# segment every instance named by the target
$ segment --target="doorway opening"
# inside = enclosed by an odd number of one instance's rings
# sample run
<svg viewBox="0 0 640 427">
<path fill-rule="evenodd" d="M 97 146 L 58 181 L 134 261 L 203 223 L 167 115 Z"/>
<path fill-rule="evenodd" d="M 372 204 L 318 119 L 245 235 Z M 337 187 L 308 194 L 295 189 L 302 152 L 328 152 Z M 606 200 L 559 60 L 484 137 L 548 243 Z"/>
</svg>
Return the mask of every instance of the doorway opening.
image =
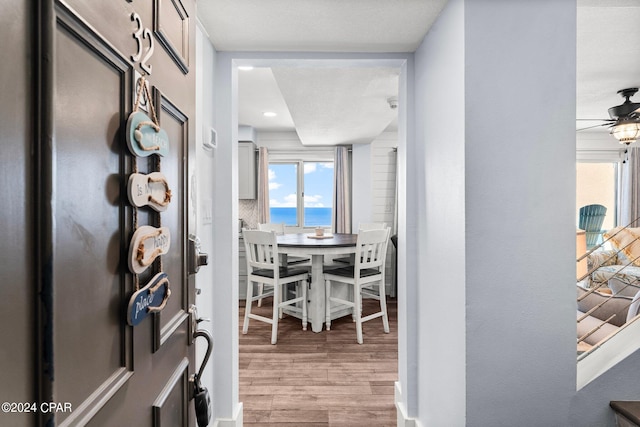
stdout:
<svg viewBox="0 0 640 427">
<path fill-rule="evenodd" d="M 240 336 L 235 354 L 238 358 L 239 401 L 244 403 L 244 422 L 264 422 L 268 419 L 300 423 L 300 412 L 293 412 L 309 406 L 304 401 L 324 402 L 324 407 L 332 406 L 336 409 L 332 413 L 327 409 L 308 409 L 310 420 L 319 421 L 330 418 L 356 416 L 354 408 L 340 407 L 341 399 L 337 387 L 345 387 L 361 395 L 354 401 L 371 414 L 383 407 L 383 400 L 389 404 L 384 410 L 391 417 L 387 420 L 381 412 L 377 417 L 391 425 L 395 425 L 394 383 L 398 378 L 398 333 L 403 333 L 402 321 L 398 322 L 397 313 L 403 310 L 404 302 L 395 298 L 402 293 L 403 282 L 397 280 L 393 272 L 388 294 L 389 314 L 393 319 L 392 334 L 385 334 L 375 320 L 365 324 L 365 343 L 359 346 L 355 341 L 355 328 L 349 316 L 332 323 L 332 330 L 315 333 L 309 331 L 303 332 L 297 319 L 290 323 L 283 322 L 279 326 L 278 345 L 272 346 L 269 342 L 270 333 L 264 329 L 271 326 L 260 322 L 252 322 L 247 335 Z M 393 234 L 399 235 L 404 226 L 404 178 L 399 176 L 403 169 L 396 166 L 402 159 L 406 142 L 406 59 L 377 58 L 373 59 L 296 60 L 267 57 L 232 59 L 232 105 L 240 106 L 242 102 L 242 84 L 244 71 L 237 68 L 251 65 L 255 69 L 277 67 L 320 69 L 351 69 L 393 67 L 398 70 L 397 96 L 392 107 L 387 102 L 387 108 L 397 107 L 400 114 L 393 130 L 394 143 L 383 142 L 383 146 L 393 152 L 394 164 L 393 175 L 397 173 L 400 185 L 394 183 L 391 188 L 395 203 L 385 203 L 378 208 L 392 216 L 389 225 L 394 224 Z M 296 130 L 289 132 L 285 130 L 268 132 L 257 130 L 257 145 L 273 143 L 273 153 L 290 155 L 302 145 Z M 252 228 L 257 220 L 248 212 L 255 202 L 240 200 L 235 221 L 242 220 L 244 226 Z M 241 334 L 244 301 L 236 301 L 235 315 L 239 326 L 235 332 Z M 362 144 L 355 155 L 376 157 L 379 153 L 374 144 L 367 148 Z M 333 150 L 319 144 L 304 147 L 306 152 L 322 156 L 322 151 Z M 248 126 L 239 119 L 238 108 L 233 110 L 233 126 Z M 238 280 L 238 300 L 244 295 L 247 283 Z M 375 167 L 359 158 L 358 172 Z M 358 215 L 352 220 L 357 230 L 357 218 L 363 219 L 362 206 L 358 205 Z M 310 363 L 325 364 L 325 369 L 309 368 Z M 344 364 L 338 369 L 328 369 L 334 363 Z M 246 266 L 239 260 L 240 277 Z M 367 372 L 373 373 L 376 379 L 366 380 Z M 389 244 L 391 256 L 395 255 L 396 247 Z M 263 309 L 270 310 L 270 304 L 266 301 Z M 367 404 L 378 405 L 378 409 L 368 408 Z M 244 250 L 239 242 L 239 253 Z M 385 137 L 390 139 L 387 131 Z"/>
</svg>

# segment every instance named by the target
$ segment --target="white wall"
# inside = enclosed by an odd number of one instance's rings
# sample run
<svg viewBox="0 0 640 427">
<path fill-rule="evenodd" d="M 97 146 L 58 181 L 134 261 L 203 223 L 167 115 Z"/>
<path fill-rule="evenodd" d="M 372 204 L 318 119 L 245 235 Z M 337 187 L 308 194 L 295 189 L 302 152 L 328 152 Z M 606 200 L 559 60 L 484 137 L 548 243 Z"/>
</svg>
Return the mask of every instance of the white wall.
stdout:
<svg viewBox="0 0 640 427">
<path fill-rule="evenodd" d="M 198 309 L 198 315 L 203 318 L 212 319 L 214 310 L 213 295 L 215 260 L 213 256 L 214 242 L 213 217 L 213 195 L 214 153 L 204 148 L 202 142 L 208 130 L 213 126 L 215 114 L 213 102 L 215 95 L 213 90 L 215 55 L 215 51 L 200 26 L 199 21 L 196 30 L 196 142 L 196 152 L 195 189 L 197 193 L 196 202 L 196 233 L 201 243 L 201 251 L 209 254 L 209 265 L 201 267 L 196 276 L 196 287 L 202 292 L 196 296 L 196 305 Z M 211 358 L 203 373 L 202 384 L 213 393 L 215 380 L 213 362 Z M 203 360 L 207 346 L 203 339 L 197 339 L 196 344 L 196 361 L 198 370 Z M 212 330 L 212 323 L 200 323 L 199 327 Z M 216 416 L 214 407 L 213 419 Z"/>
<path fill-rule="evenodd" d="M 352 172 L 354 177 L 353 188 L 353 206 L 352 223 L 353 229 L 357 230 L 358 224 L 365 222 L 385 222 L 389 226 L 393 226 L 393 221 L 396 192 L 395 176 L 396 172 L 396 149 L 398 145 L 398 137 L 397 132 L 384 132 L 368 144 L 354 144 L 352 152 Z M 359 180 L 358 177 L 370 177 L 370 180 Z"/>
<path fill-rule="evenodd" d="M 417 417 L 425 425 L 464 426 L 466 409 L 466 323 L 465 302 L 466 294 L 465 273 L 465 180 L 464 35 L 464 2 L 453 0 L 443 11 L 415 55 L 415 122 L 416 136 L 413 146 L 407 148 L 407 165 L 413 172 L 407 174 L 407 197 L 414 197 L 417 204 L 414 210 L 406 215 L 415 217 L 416 233 L 407 232 L 408 245 L 415 239 L 417 260 L 406 269 L 420 269 L 415 286 L 417 305 L 413 320 L 417 323 L 416 387 L 415 404 L 410 415 Z M 407 280 L 407 288 L 414 282 Z"/>
<path fill-rule="evenodd" d="M 214 78 L 214 100 L 215 118 L 214 123 L 218 136 L 218 144 L 214 154 L 213 198 L 214 232 L 215 238 L 213 254 L 215 264 L 213 286 L 213 330 L 215 342 L 213 364 L 215 372 L 214 397 L 213 401 L 219 425 L 242 425 L 242 406 L 239 402 L 238 363 L 238 211 L 237 135 L 238 131 L 237 117 L 233 113 L 236 109 L 236 99 L 231 95 L 237 92 L 237 71 L 230 66 L 228 55 L 218 52 L 215 57 Z"/>
<path fill-rule="evenodd" d="M 511 1 L 507 3 L 483 0 L 465 2 L 466 217 L 467 229 L 467 416 L 476 426 L 497 423 L 533 425 L 564 425 L 568 420 L 567 407 L 576 388 L 575 308 L 575 169 L 576 5 L 574 0 L 559 0 L 551 2 Z M 522 126 L 522 110 L 510 106 L 523 95 L 526 100 L 526 131 Z M 500 248 L 500 273 L 493 264 L 497 255 L 487 248 Z M 524 17 L 527 24 L 514 26 L 515 21 Z"/>
<path fill-rule="evenodd" d="M 385 132 L 372 141 L 371 160 L 372 182 L 372 216 L 371 221 L 376 222 L 383 222 L 392 227 L 395 213 L 396 187 L 396 167 L 397 155 L 396 150 L 398 146 L 398 136 L 397 132 Z"/>
<path fill-rule="evenodd" d="M 419 311 L 419 362 L 418 407 L 415 415 L 423 425 L 555 425 L 568 425 L 570 403 L 575 393 L 575 297 L 573 289 L 574 262 L 575 144 L 575 1 L 536 2 L 517 0 L 508 2 L 451 0 L 416 53 L 416 144 L 424 149 L 414 149 L 425 170 L 412 181 L 422 205 L 424 221 L 419 224 L 418 264 L 424 273 L 418 285 Z M 526 114 L 520 109 L 519 99 L 526 100 Z"/>
<path fill-rule="evenodd" d="M 371 222 L 386 223 L 391 229 L 391 235 L 398 234 L 394 226 L 394 221 L 396 197 L 396 170 L 398 138 L 397 132 L 384 132 L 371 143 L 371 203 L 370 207 L 371 213 Z M 395 284 L 395 259 L 396 249 L 390 241 L 387 250 L 386 271 L 385 276 L 386 294 L 396 297 Z"/>
<path fill-rule="evenodd" d="M 198 21 L 196 33 L 196 122 L 196 152 L 197 160 L 195 188 L 197 192 L 197 234 L 201 242 L 202 251 L 209 254 L 209 266 L 201 267 L 196 276 L 196 287 L 202 291 L 196 298 L 199 317 L 211 319 L 211 323 L 200 323 L 199 327 L 211 330 L 214 341 L 213 353 L 203 374 L 202 383 L 210 391 L 212 402 L 212 425 L 225 426 L 242 425 L 242 406 L 238 401 L 238 334 L 237 279 L 238 275 L 237 254 L 237 203 L 229 203 L 229 199 L 237 201 L 237 174 L 232 166 L 233 162 L 237 163 L 237 146 L 229 142 L 237 139 L 233 130 L 219 124 L 233 119 L 227 104 L 233 82 L 230 69 L 219 69 L 218 55 Z M 218 143 L 215 149 L 207 149 L 201 144 L 208 136 L 211 127 L 218 131 Z M 206 349 L 204 339 L 196 342 L 197 366 L 201 365 Z"/>
<path fill-rule="evenodd" d="M 640 357 L 638 352 L 581 390 L 576 392 L 575 297 L 573 288 L 575 197 L 575 2 L 571 0 L 551 2 L 472 0 L 451 0 L 415 55 L 415 111 L 416 147 L 407 147 L 408 169 L 413 153 L 424 165 L 424 171 L 408 182 L 407 193 L 416 195 L 424 220 L 418 227 L 417 261 L 426 276 L 418 282 L 419 325 L 438 324 L 439 328 L 418 328 L 416 408 L 411 406 L 412 396 L 408 396 L 410 411 L 420 425 L 471 425 L 612 426 L 616 424 L 608 401 L 640 399 L 637 369 Z M 582 155 L 611 147 L 594 138 L 579 135 Z M 526 101 L 526 127 L 517 101 Z M 411 352 L 406 356 L 411 369 Z"/>
<path fill-rule="evenodd" d="M 352 229 L 356 232 L 360 223 L 385 223 L 392 228 L 392 236 L 397 231 L 393 229 L 394 223 L 396 192 L 396 149 L 398 145 L 398 132 L 384 132 L 368 144 L 354 144 L 352 151 L 352 202 Z M 395 249 L 391 243 L 388 246 L 385 281 L 386 285 L 386 294 L 395 296 L 394 284 L 395 258 Z M 360 179 L 360 177 L 371 177 L 368 179 Z"/>
</svg>

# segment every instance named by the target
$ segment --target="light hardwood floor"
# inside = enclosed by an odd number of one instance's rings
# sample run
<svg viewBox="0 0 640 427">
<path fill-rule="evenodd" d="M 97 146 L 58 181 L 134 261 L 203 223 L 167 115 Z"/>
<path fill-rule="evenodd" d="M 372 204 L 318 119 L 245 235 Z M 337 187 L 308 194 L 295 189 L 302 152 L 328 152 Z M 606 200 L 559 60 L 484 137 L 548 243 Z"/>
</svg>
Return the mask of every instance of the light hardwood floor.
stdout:
<svg viewBox="0 0 640 427">
<path fill-rule="evenodd" d="M 300 320 L 287 316 L 279 323 L 277 345 L 270 345 L 270 325 L 252 319 L 246 336 L 241 333 L 244 313 L 244 301 L 240 301 L 240 343 L 239 352 L 240 400 L 244 405 L 244 426 L 363 426 L 372 427 L 396 425 L 396 411 L 394 403 L 394 383 L 397 379 L 397 305 L 395 300 L 387 298 L 390 324 L 390 334 L 383 333 L 382 319 L 375 319 L 363 324 L 364 344 L 357 344 L 355 326 L 350 316 L 332 321 L 331 330 L 314 333 L 309 329 L 302 332 Z M 374 300 L 365 300 L 364 314 L 374 312 L 378 302 Z M 271 308 L 270 300 L 265 300 L 260 314 L 269 316 Z"/>
</svg>

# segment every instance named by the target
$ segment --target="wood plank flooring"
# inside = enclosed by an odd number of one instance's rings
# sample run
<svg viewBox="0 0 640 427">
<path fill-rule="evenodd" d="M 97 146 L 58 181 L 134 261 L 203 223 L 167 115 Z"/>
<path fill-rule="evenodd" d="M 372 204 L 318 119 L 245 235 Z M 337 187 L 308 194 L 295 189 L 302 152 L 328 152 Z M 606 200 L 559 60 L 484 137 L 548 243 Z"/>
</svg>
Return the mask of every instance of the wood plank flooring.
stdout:
<svg viewBox="0 0 640 427">
<path fill-rule="evenodd" d="M 397 300 L 387 298 L 390 324 L 390 334 L 383 333 L 382 319 L 375 319 L 363 324 L 363 345 L 356 343 L 355 325 L 349 315 L 332 322 L 331 331 L 312 332 L 309 325 L 308 331 L 302 331 L 300 320 L 286 315 L 279 323 L 277 345 L 270 345 L 270 325 L 251 319 L 248 334 L 242 335 L 242 325 L 244 313 L 244 301 L 240 302 L 239 360 L 240 400 L 244 405 L 244 426 L 298 426 L 302 427 L 325 426 L 353 426 L 383 427 L 396 425 L 396 411 L 394 403 L 394 383 L 397 379 Z M 253 308 L 254 313 L 270 316 L 271 302 L 268 298 L 260 309 Z M 364 314 L 372 313 L 379 304 L 374 300 L 364 300 Z"/>
</svg>

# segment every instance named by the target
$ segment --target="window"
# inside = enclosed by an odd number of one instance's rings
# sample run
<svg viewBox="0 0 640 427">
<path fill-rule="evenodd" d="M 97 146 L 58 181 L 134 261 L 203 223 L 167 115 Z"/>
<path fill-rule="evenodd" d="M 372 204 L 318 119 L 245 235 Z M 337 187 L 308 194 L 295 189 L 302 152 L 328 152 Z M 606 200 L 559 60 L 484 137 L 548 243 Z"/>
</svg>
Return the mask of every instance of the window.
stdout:
<svg viewBox="0 0 640 427">
<path fill-rule="evenodd" d="M 290 227 L 314 227 L 319 226 L 328 227 L 332 226 L 333 196 L 333 161 L 307 161 L 299 160 L 297 161 L 285 161 L 269 162 L 269 192 L 270 222 L 277 223 L 282 223 Z"/>
<path fill-rule="evenodd" d="M 617 208 L 617 192 L 618 170 L 618 162 L 586 162 L 584 163 L 577 163 L 576 188 L 576 224 L 578 224 L 579 214 L 580 207 L 592 204 L 599 204 L 607 207 L 607 212 L 601 229 L 608 230 L 616 226 Z"/>
</svg>

